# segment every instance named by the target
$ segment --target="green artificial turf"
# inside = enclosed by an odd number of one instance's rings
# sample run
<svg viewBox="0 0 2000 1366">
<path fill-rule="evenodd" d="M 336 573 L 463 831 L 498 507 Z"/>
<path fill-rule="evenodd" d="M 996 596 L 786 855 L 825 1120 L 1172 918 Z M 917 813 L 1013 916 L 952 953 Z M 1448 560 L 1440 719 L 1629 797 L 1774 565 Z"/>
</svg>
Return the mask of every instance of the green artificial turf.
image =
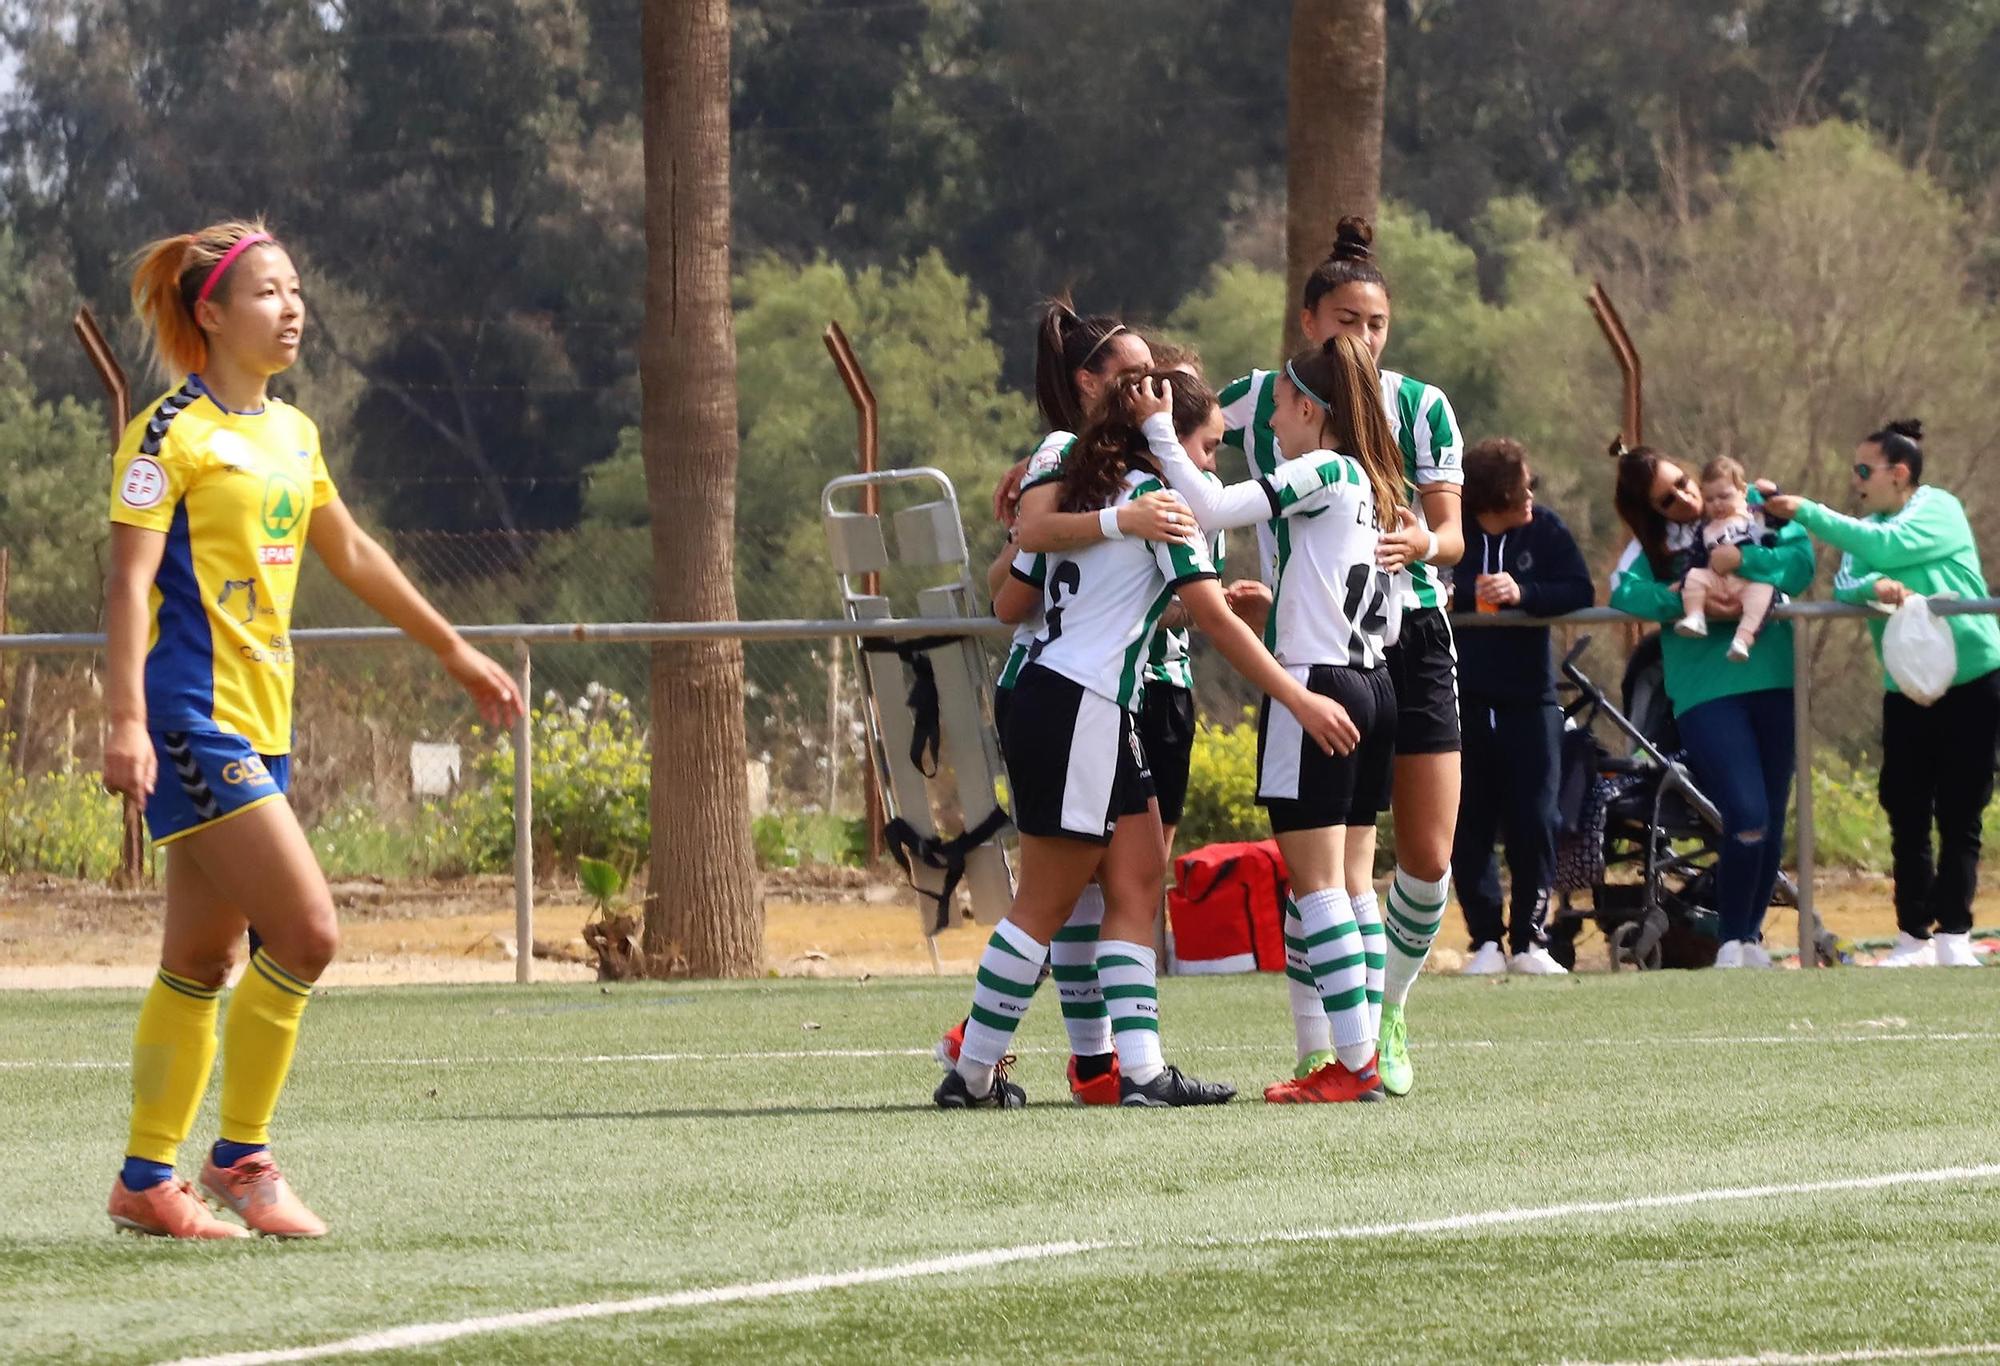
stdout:
<svg viewBox="0 0 2000 1366">
<path fill-rule="evenodd" d="M 1422 981 L 1409 1010 L 1418 1089 L 1408 1100 L 1360 1107 L 1266 1107 L 1260 1087 L 1290 1069 L 1289 1020 L 1281 978 L 1179 979 L 1163 985 L 1166 1051 L 1191 1072 L 1242 1086 L 1236 1105 L 1192 1112 L 1077 1110 L 1066 1103 L 1060 1016 L 1047 989 L 1019 1039 L 1026 1112 L 936 1113 L 928 1045 L 970 997 L 966 979 L 589 987 L 335 990 L 314 1001 L 277 1129 L 281 1165 L 335 1232 L 321 1243 L 185 1246 L 115 1234 L 102 1211 L 122 1146 L 134 992 L 0 993 L 0 1355 L 127 1361 L 305 1346 L 415 1324 L 847 1271 L 1058 1241 L 1113 1244 L 1075 1255 L 457 1338 L 402 1355 L 438 1360 L 995 1359 L 1633 1360 L 1981 1344 L 2000 1341 L 2000 1177 L 1595 1211 L 1440 1231 L 1366 1229 L 1461 1214 L 2000 1164 L 2000 978 L 1969 971 L 1839 971 Z M 183 1164 L 191 1175 L 213 1126 L 213 1090 Z"/>
</svg>

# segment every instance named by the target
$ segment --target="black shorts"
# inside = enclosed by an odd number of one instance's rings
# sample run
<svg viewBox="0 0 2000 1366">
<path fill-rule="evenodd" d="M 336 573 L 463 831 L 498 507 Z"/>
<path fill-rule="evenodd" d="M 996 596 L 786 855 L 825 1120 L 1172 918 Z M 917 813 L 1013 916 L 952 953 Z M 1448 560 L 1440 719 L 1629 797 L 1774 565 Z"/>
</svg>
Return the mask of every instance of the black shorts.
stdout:
<svg viewBox="0 0 2000 1366">
<path fill-rule="evenodd" d="M 1156 681 L 1146 682 L 1137 724 L 1145 759 L 1150 770 L 1163 825 L 1178 825 L 1184 809 L 1195 730 L 1195 712 L 1192 691 Z"/>
<path fill-rule="evenodd" d="M 1107 844 L 1120 817 L 1146 814 L 1155 792 L 1131 713 L 1114 702 L 1045 667 L 1031 664 L 1017 677 L 1002 736 L 1016 828 L 1026 836 L 1073 838 L 1099 844 Z"/>
<path fill-rule="evenodd" d="M 1343 666 L 1315 665 L 1306 670 L 1290 669 L 1313 692 L 1341 703 L 1361 733 L 1360 743 L 1350 755 L 1327 754 L 1304 731 L 1290 711 L 1266 698 L 1259 713 L 1257 802 L 1267 809 L 1273 833 L 1369 824 L 1390 804 L 1398 715 L 1395 693 L 1386 669 L 1361 670 Z"/>
<path fill-rule="evenodd" d="M 1004 739 L 1013 689 L 1005 686 L 996 686 L 993 698 L 993 711 L 996 734 Z"/>
<path fill-rule="evenodd" d="M 1458 752 L 1462 749 L 1457 691 L 1455 646 L 1448 619 L 1443 610 L 1433 608 L 1405 611 L 1397 641 L 1386 649 L 1386 666 L 1394 687 L 1397 708 L 1396 755 L 1417 755 Z"/>
</svg>

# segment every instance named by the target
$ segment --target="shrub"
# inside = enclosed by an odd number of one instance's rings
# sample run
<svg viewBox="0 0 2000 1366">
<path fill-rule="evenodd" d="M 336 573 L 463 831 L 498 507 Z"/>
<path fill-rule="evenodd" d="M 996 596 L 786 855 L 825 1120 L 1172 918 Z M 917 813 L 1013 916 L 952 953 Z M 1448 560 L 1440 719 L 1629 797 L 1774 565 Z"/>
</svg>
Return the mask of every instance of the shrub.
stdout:
<svg viewBox="0 0 2000 1366">
<path fill-rule="evenodd" d="M 547 694 L 544 707 L 531 711 L 533 742 L 533 835 L 538 868 L 572 870 L 579 856 L 597 858 L 636 872 L 646 861 L 650 840 L 648 736 L 625 696 L 592 683 L 578 700 L 566 704 L 554 693 Z M 513 792 L 514 752 L 509 735 L 473 765 L 474 784 L 435 810 L 440 824 L 432 858 L 436 872 L 500 872 L 510 868 L 514 852 Z"/>
<path fill-rule="evenodd" d="M 1232 726 L 1219 725 L 1204 718 L 1197 721 L 1183 816 L 1176 844 L 1183 850 L 1217 842 L 1266 839 L 1270 830 L 1262 808 L 1255 804 L 1257 734 L 1253 711 L 1245 707 L 1242 720 Z"/>
<path fill-rule="evenodd" d="M 79 769 L 30 777 L 17 774 L 0 776 L 0 873 L 42 872 L 87 879 L 108 879 L 119 870 L 123 817 L 119 800 L 103 791 L 99 772 Z"/>
<path fill-rule="evenodd" d="M 759 868 L 789 868 L 803 865 L 863 867 L 868 858 L 866 821 L 815 811 L 778 811 L 756 817 L 752 824 L 753 843 Z"/>
<path fill-rule="evenodd" d="M 1877 796 L 1877 773 L 1873 769 L 1852 765 L 1832 753 L 1822 752 L 1814 755 L 1812 778 L 1816 860 L 1820 866 L 1887 872 L 1891 865 L 1888 827 Z M 1795 857 L 1797 828 L 1795 814 L 1787 833 L 1790 849 Z"/>
</svg>

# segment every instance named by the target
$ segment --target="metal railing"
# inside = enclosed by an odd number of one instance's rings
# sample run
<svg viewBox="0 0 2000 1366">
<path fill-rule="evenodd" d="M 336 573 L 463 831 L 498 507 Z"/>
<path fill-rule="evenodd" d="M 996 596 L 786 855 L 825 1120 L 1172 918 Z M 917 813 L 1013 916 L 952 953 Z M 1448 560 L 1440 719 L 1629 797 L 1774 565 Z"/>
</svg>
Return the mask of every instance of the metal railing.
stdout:
<svg viewBox="0 0 2000 1366">
<path fill-rule="evenodd" d="M 524 698 L 530 697 L 533 646 L 593 643 L 645 644 L 697 640 L 794 641 L 860 638 L 911 638 L 936 635 L 1009 636 L 1014 628 L 993 618 L 908 618 L 876 621 L 794 619 L 745 622 L 649 622 L 486 625 L 460 627 L 462 636 L 479 645 L 513 644 L 518 679 Z M 1867 607 L 1824 601 L 1785 603 L 1773 608 L 1770 616 L 1795 622 L 1796 850 L 1800 962 L 1813 965 L 1820 924 L 1812 901 L 1817 846 L 1813 822 L 1810 643 L 1813 622 L 1868 619 L 1876 614 Z M 525 714 L 514 726 L 514 867 L 516 927 L 516 981 L 532 981 L 534 889 L 531 720 Z M 1656 625 L 1608 607 L 1594 607 L 1556 617 L 1536 618 L 1514 611 L 1453 614 L 1455 629 L 1493 629 L 1604 624 Z M 106 644 L 102 633 L 0 635 L 0 652 L 57 654 L 99 650 Z M 294 644 L 308 648 L 378 645 L 407 641 L 395 627 L 301 629 L 293 633 Z M 1932 609 L 1940 615 L 2000 615 L 2000 598 L 1932 600 Z"/>
</svg>

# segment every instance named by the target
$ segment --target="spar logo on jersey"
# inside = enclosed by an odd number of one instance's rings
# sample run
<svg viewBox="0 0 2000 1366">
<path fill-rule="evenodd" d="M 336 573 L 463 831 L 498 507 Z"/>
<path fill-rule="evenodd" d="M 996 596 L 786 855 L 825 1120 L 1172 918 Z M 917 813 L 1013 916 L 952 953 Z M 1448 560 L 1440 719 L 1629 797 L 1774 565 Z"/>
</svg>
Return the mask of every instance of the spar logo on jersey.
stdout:
<svg viewBox="0 0 2000 1366">
<path fill-rule="evenodd" d="M 258 563 L 262 566 L 290 566 L 296 564 L 296 547 L 290 543 L 263 544 L 258 547 Z"/>
<path fill-rule="evenodd" d="M 163 470 L 156 460 L 141 455 L 131 462 L 120 485 L 119 496 L 123 503 L 136 510 L 144 510 L 157 506 L 165 496 L 168 482 Z"/>
<path fill-rule="evenodd" d="M 308 506 L 301 485 L 284 474 L 272 474 L 266 480 L 261 507 L 261 522 L 265 533 L 275 541 L 289 538 L 305 515 Z"/>
</svg>

